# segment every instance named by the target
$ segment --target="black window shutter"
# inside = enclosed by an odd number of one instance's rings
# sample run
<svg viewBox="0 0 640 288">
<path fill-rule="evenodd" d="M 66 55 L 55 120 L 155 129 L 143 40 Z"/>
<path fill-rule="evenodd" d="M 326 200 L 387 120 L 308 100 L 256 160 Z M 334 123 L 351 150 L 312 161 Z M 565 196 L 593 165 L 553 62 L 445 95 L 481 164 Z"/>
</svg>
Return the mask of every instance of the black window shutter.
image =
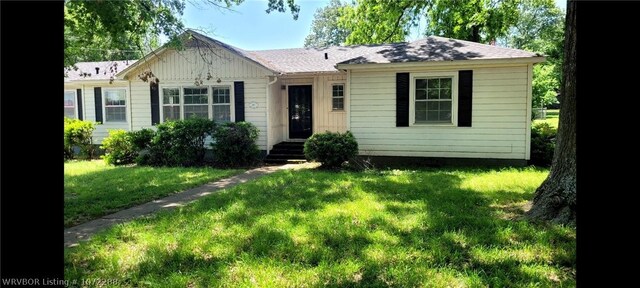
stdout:
<svg viewBox="0 0 640 288">
<path fill-rule="evenodd" d="M 409 80 L 409 73 L 397 73 L 396 76 L 396 127 L 408 127 L 409 125 Z"/>
<path fill-rule="evenodd" d="M 459 70 L 458 89 L 458 127 L 472 127 L 472 99 L 473 77 L 473 70 Z"/>
<path fill-rule="evenodd" d="M 244 82 L 242 81 L 235 81 L 234 84 L 234 93 L 235 117 L 235 121 L 238 122 L 245 121 L 245 117 L 244 96 Z"/>
<path fill-rule="evenodd" d="M 77 89 L 77 102 L 76 102 L 78 113 L 78 118 L 79 120 L 83 120 L 83 115 L 82 96 L 82 91 L 81 89 Z"/>
<path fill-rule="evenodd" d="M 150 85 L 150 92 L 151 114 L 151 125 L 155 125 L 160 123 L 160 107 L 159 92 L 159 88 L 158 83 L 154 82 L 153 81 Z"/>
<path fill-rule="evenodd" d="M 102 103 L 101 87 L 94 87 L 94 91 L 95 109 L 95 121 L 98 122 L 103 122 Z"/>
</svg>

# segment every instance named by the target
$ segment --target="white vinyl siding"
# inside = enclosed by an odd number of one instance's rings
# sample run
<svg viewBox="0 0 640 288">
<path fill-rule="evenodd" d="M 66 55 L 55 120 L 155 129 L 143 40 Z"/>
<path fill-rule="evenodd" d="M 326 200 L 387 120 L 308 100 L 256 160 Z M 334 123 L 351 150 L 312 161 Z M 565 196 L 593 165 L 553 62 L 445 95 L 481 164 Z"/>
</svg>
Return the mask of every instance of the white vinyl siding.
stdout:
<svg viewBox="0 0 640 288">
<path fill-rule="evenodd" d="M 335 111 L 343 111 L 344 109 L 344 84 L 333 84 L 332 87 L 332 109 Z"/>
<path fill-rule="evenodd" d="M 180 98 L 180 88 L 164 88 L 162 91 L 162 100 L 163 98 L 162 107 L 163 115 L 162 122 L 170 120 L 180 120 L 180 113 L 181 109 L 180 104 L 181 103 Z"/>
<path fill-rule="evenodd" d="M 481 158 L 520 159 L 529 159 L 526 152 L 527 126 L 527 113 L 528 69 L 526 65 L 512 67 L 478 68 L 465 67 L 453 69 L 444 67 L 436 69 L 418 68 L 408 68 L 401 71 L 411 73 L 412 81 L 422 73 L 434 77 L 459 70 L 473 70 L 472 127 L 458 127 L 455 118 L 450 125 L 412 125 L 408 127 L 396 127 L 396 71 L 392 70 L 362 71 L 352 70 L 350 78 L 350 128 L 359 143 L 360 155 L 396 156 Z M 454 98 L 453 111 L 458 106 Z M 457 84 L 453 83 L 451 88 L 456 89 Z"/>
<path fill-rule="evenodd" d="M 126 89 L 102 89 L 104 91 L 102 92 L 104 101 L 104 122 L 126 122 L 127 120 L 126 113 L 127 115 L 126 102 Z"/>
<path fill-rule="evenodd" d="M 64 93 L 64 116 L 68 118 L 74 119 L 78 118 L 77 116 L 76 95 L 76 91 L 74 90 L 65 90 Z"/>
<path fill-rule="evenodd" d="M 230 87 L 216 87 L 212 87 L 213 99 L 212 105 L 213 119 L 218 123 L 223 123 L 231 121 L 231 104 Z"/>
<path fill-rule="evenodd" d="M 131 96 L 128 88 L 130 84 L 117 81 L 110 85 L 108 81 L 97 83 L 88 83 L 74 86 L 74 88 L 82 90 L 83 108 L 83 119 L 89 121 L 96 121 L 95 94 L 95 87 L 102 87 L 102 105 L 99 105 L 102 110 L 103 116 L 102 124 L 96 125 L 96 128 L 93 132 L 93 144 L 101 144 L 103 139 L 108 136 L 108 131 L 114 129 L 123 129 L 128 131 L 131 129 L 130 122 L 130 114 L 133 109 L 140 108 L 140 106 L 128 104 L 131 103 Z M 126 122 L 107 122 L 104 104 L 105 100 L 105 91 L 112 90 L 125 90 L 126 106 Z M 149 84 L 145 82 L 147 94 L 145 100 L 149 102 Z M 149 111 L 149 125 L 150 123 L 150 109 Z"/>
</svg>

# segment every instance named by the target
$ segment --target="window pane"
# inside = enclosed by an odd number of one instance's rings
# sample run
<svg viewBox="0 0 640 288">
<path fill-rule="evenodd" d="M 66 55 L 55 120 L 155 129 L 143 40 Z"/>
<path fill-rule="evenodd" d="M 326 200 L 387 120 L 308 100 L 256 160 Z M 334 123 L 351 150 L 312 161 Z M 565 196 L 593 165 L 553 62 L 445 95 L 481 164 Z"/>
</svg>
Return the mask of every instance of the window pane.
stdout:
<svg viewBox="0 0 640 288">
<path fill-rule="evenodd" d="M 446 88 L 451 89 L 452 87 L 452 79 L 450 78 L 441 78 L 440 81 L 440 88 Z"/>
<path fill-rule="evenodd" d="M 184 88 L 184 103 L 187 104 L 208 104 L 208 92 L 207 88 Z"/>
<path fill-rule="evenodd" d="M 434 79 L 428 79 L 428 88 L 437 88 L 441 87 L 439 85 L 439 80 L 441 79 L 436 78 Z"/>
<path fill-rule="evenodd" d="M 439 113 L 439 120 L 443 122 L 448 121 L 450 122 L 451 120 L 451 113 L 452 112 L 448 111 L 441 110 Z"/>
<path fill-rule="evenodd" d="M 429 101 L 427 105 L 429 111 L 430 110 L 439 110 L 439 102 L 437 101 Z"/>
<path fill-rule="evenodd" d="M 116 90 L 106 90 L 105 93 L 105 105 L 109 106 L 114 105 L 126 105 L 125 98 L 125 90 L 123 89 L 120 89 Z"/>
<path fill-rule="evenodd" d="M 213 90 L 213 103 L 230 103 L 230 89 L 227 87 L 214 87 Z"/>
<path fill-rule="evenodd" d="M 194 117 L 207 118 L 208 118 L 208 106 L 204 105 L 194 105 L 192 106 L 184 106 L 184 117 L 185 119 Z"/>
<path fill-rule="evenodd" d="M 427 102 L 423 101 L 420 101 L 415 103 L 416 107 L 416 111 L 421 111 L 423 112 L 427 110 Z"/>
<path fill-rule="evenodd" d="M 163 107 L 163 121 L 172 120 L 179 120 L 180 118 L 180 107 L 178 106 L 167 106 Z"/>
<path fill-rule="evenodd" d="M 213 108 L 213 119 L 216 123 L 220 123 L 229 122 L 230 120 L 230 105 L 214 105 Z"/>
<path fill-rule="evenodd" d="M 342 85 L 333 85 L 333 89 L 332 94 L 334 97 L 337 96 L 344 96 L 344 86 Z"/>
<path fill-rule="evenodd" d="M 440 89 L 440 99 L 451 99 L 451 90 L 449 89 Z"/>
<path fill-rule="evenodd" d="M 166 104 L 179 104 L 179 90 L 176 88 L 164 88 L 163 91 L 163 103 Z"/>
<path fill-rule="evenodd" d="M 424 90 L 420 89 L 422 90 L 416 90 L 416 98 L 417 100 L 426 99 L 426 90 Z"/>
<path fill-rule="evenodd" d="M 426 89 L 427 87 L 427 79 L 416 79 L 416 89 Z"/>
<path fill-rule="evenodd" d="M 75 108 L 73 107 L 69 108 L 65 107 L 64 110 L 64 116 L 70 118 L 75 118 Z"/>
<path fill-rule="evenodd" d="M 64 106 L 75 106 L 75 93 L 72 91 L 65 91 L 64 94 Z"/>
<path fill-rule="evenodd" d="M 344 108 L 344 98 L 333 98 L 333 110 L 343 110 Z"/>
<path fill-rule="evenodd" d="M 428 111 L 427 114 L 427 121 L 438 121 L 439 118 L 438 111 Z"/>
<path fill-rule="evenodd" d="M 126 108 L 124 107 L 105 107 L 106 121 L 113 122 L 126 122 Z"/>
<path fill-rule="evenodd" d="M 440 109 L 443 110 L 451 111 L 451 101 L 441 101 L 440 104 Z"/>
<path fill-rule="evenodd" d="M 429 89 L 427 95 L 428 93 L 428 99 L 439 99 L 439 89 Z"/>
</svg>

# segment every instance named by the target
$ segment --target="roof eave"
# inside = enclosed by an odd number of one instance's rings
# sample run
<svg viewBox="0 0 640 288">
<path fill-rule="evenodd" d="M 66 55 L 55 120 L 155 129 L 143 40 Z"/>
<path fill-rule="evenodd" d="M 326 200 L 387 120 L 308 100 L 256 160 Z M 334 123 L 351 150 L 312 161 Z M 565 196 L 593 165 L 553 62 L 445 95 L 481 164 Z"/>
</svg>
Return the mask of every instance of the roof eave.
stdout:
<svg viewBox="0 0 640 288">
<path fill-rule="evenodd" d="M 374 63 L 352 64 L 340 63 L 336 64 L 336 69 L 368 69 L 391 68 L 422 67 L 456 66 L 473 65 L 498 65 L 521 64 L 533 64 L 543 62 L 547 59 L 543 56 L 535 56 L 531 57 L 506 58 L 494 59 L 478 59 L 460 60 L 438 61 L 403 62 L 383 63 Z"/>
</svg>

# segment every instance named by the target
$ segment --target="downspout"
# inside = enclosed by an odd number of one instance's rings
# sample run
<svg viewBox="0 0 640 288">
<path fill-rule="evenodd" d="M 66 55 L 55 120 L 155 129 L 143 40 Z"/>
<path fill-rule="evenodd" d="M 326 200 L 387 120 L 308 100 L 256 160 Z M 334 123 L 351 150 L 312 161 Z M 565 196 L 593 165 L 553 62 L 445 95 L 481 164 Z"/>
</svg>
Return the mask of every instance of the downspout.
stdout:
<svg viewBox="0 0 640 288">
<path fill-rule="evenodd" d="M 273 127 L 271 127 L 270 110 L 270 105 L 269 105 L 271 98 L 271 91 L 270 86 L 276 82 L 278 81 L 278 77 L 274 75 L 274 80 L 270 82 L 267 83 L 266 90 L 266 94 L 267 98 L 266 105 L 267 129 L 266 133 L 267 139 L 267 144 L 266 151 L 267 155 L 269 154 L 271 141 L 270 129 Z"/>
</svg>

